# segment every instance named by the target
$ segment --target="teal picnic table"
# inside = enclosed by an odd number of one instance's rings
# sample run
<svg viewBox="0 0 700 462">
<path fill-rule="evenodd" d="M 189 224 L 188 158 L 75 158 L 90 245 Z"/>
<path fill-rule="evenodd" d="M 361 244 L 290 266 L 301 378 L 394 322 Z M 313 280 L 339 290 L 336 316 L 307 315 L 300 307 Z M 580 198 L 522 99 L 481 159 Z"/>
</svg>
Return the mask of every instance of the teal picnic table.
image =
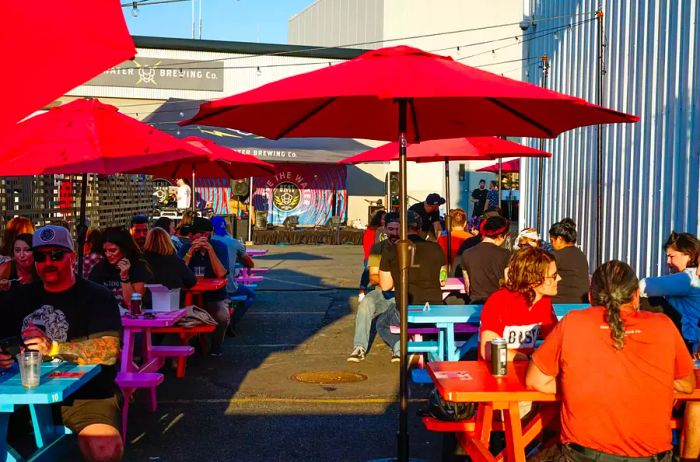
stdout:
<svg viewBox="0 0 700 462">
<path fill-rule="evenodd" d="M 25 460 L 7 443 L 7 435 L 10 416 L 19 406 L 28 405 L 31 413 L 37 451 L 29 460 L 33 460 L 45 452 L 65 434 L 65 429 L 61 426 L 55 426 L 52 419 L 51 404 L 60 403 L 99 373 L 100 365 L 79 365 L 63 362 L 42 363 L 40 385 L 29 389 L 22 386 L 17 364 L 0 375 L 0 461 L 12 462 Z M 72 374 L 66 377 L 48 377 L 54 372 Z"/>
</svg>

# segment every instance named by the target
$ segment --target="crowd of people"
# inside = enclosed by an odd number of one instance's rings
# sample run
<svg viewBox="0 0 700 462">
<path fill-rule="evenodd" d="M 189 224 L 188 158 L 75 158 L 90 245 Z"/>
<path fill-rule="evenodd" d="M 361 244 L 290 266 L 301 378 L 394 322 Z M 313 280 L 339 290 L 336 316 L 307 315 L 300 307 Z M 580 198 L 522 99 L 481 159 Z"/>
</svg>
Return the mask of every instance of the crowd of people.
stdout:
<svg viewBox="0 0 700 462">
<path fill-rule="evenodd" d="M 224 289 L 206 294 L 203 307 L 218 324 L 211 336 L 209 355 L 222 355 L 221 347 L 230 322 L 230 310 L 238 320 L 255 298 L 254 290 L 235 283 L 240 266 L 253 267 L 253 262 L 242 243 L 228 234 L 227 223 L 222 216 L 211 220 L 186 214 L 179 226 L 165 217 L 152 223 L 146 215 L 135 215 L 128 226 L 88 230 L 83 251 L 83 261 L 79 263 L 73 239 L 66 223 L 47 225 L 36 229 L 29 219 L 17 216 L 7 222 L 0 250 L 0 311 L 3 317 L 0 338 L 16 340 L 17 347 L 39 351 L 43 356 L 85 364 L 100 364 L 102 368 L 98 376 L 61 403 L 60 412 L 62 423 L 78 436 L 78 445 L 87 461 L 121 461 L 123 449 L 120 431 L 120 394 L 114 383 L 121 342 L 121 314 L 129 310 L 133 294 L 139 294 L 146 308 L 151 304 L 146 284 L 159 284 L 171 289 L 185 289 L 196 285 L 197 276 L 227 278 L 228 285 Z M 10 368 L 15 360 L 9 351 L 0 350 L 0 369 Z M 235 307 L 230 300 L 234 296 L 246 300 Z M 13 414 L 15 420 L 24 417 Z"/>
<path fill-rule="evenodd" d="M 562 394 L 561 458 L 579 462 L 636 460 L 642 462 L 671 460 L 672 439 L 670 423 L 672 412 L 684 412 L 684 426 L 678 450 L 682 461 L 700 458 L 700 402 L 688 402 L 683 410 L 673 409 L 675 393 L 689 393 L 695 389 L 694 358 L 699 358 L 700 334 L 700 240 L 692 234 L 672 232 L 664 246 L 669 274 L 638 280 L 629 264 L 614 260 L 603 264 L 591 274 L 586 256 L 579 247 L 576 223 L 566 217 L 548 229 L 548 242 L 544 242 L 535 228 L 524 228 L 511 240 L 511 223 L 494 208 L 490 209 L 484 181 L 472 195 L 475 213 L 470 220 L 462 208 L 448 211 L 449 237 L 442 229 L 436 206 L 445 202 L 434 192 L 407 212 L 407 227 L 412 247 L 408 281 L 409 304 L 482 304 L 477 357 L 490 358 L 490 342 L 499 337 L 506 341 L 508 361 L 530 361 L 526 383 L 535 390 Z M 376 318 L 376 331 L 392 350 L 392 362 L 398 361 L 399 338 L 389 327 L 401 324 L 394 293 L 399 283 L 396 244 L 399 239 L 398 213 L 385 213 L 382 222 L 387 239 L 377 241 L 375 229 L 371 246 L 365 250 L 368 277 L 363 280 L 366 293 L 358 305 L 350 363 L 366 359 L 372 322 Z M 442 289 L 450 261 L 453 275 L 464 277 L 464 292 L 443 298 Z M 554 313 L 554 304 L 584 304 L 590 304 L 590 308 L 573 311 L 559 322 Z"/>
</svg>

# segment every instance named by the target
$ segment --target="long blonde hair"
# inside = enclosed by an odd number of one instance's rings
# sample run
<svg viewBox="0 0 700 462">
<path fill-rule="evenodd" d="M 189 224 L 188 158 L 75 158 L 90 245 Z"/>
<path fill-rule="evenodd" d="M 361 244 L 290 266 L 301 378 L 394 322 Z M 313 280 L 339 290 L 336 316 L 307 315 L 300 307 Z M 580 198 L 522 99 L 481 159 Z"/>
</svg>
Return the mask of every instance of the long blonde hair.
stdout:
<svg viewBox="0 0 700 462">
<path fill-rule="evenodd" d="M 176 254 L 176 249 L 173 244 L 169 235 L 166 231 L 159 227 L 155 227 L 148 232 L 144 248 L 144 252 L 150 252 L 162 255 L 172 255 Z"/>
</svg>

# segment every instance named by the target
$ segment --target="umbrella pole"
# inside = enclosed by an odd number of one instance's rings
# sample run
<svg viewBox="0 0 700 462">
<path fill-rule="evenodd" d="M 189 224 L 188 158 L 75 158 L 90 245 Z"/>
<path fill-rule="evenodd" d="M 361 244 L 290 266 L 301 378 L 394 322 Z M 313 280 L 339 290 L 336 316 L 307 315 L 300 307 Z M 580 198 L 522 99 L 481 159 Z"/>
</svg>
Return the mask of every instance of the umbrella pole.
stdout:
<svg viewBox="0 0 700 462">
<path fill-rule="evenodd" d="M 407 168 L 406 151 L 407 141 L 406 137 L 407 121 L 407 99 L 399 99 L 399 190 L 400 240 L 397 244 L 397 250 L 400 279 L 396 293 L 396 301 L 400 316 L 400 365 L 399 369 L 400 389 L 400 414 L 398 438 L 398 461 L 407 462 L 409 457 L 409 440 L 407 424 L 408 405 L 407 390 L 407 380 L 406 373 L 408 364 L 407 349 L 408 336 L 407 331 L 408 275 L 409 256 L 412 246 L 407 237 Z"/>
<path fill-rule="evenodd" d="M 249 185 L 248 212 L 248 232 L 247 234 L 249 242 L 252 242 L 252 232 L 253 208 L 253 196 L 254 192 L 253 183 L 253 178 L 251 175 Z"/>
<path fill-rule="evenodd" d="M 498 161 L 498 207 L 500 210 L 502 206 L 501 199 L 502 201 L 501 194 L 501 189 L 503 177 L 502 176 L 502 158 L 499 158 Z M 502 209 L 501 212 L 502 214 Z"/>
<path fill-rule="evenodd" d="M 537 192 L 536 226 L 537 232 L 542 232 L 541 225 L 542 227 L 542 213 L 543 191 L 544 163 L 544 159 L 540 156 L 538 163 Z M 541 66 L 542 70 L 542 87 L 547 88 L 548 75 L 549 65 L 547 56 L 546 54 L 542 56 L 542 62 Z M 545 140 L 540 138 L 539 145 L 539 149 L 544 150 Z"/>
<path fill-rule="evenodd" d="M 86 206 L 87 184 L 87 173 L 83 173 L 82 177 L 81 188 L 80 213 L 78 226 L 76 231 L 77 233 L 77 272 L 79 276 L 83 277 L 83 248 L 86 238 L 87 231 L 86 220 Z"/>
<path fill-rule="evenodd" d="M 196 181 L 195 174 L 195 167 L 193 163 L 192 166 L 192 184 L 191 193 L 192 207 L 192 211 L 195 212 L 196 210 L 196 198 L 195 179 Z"/>
<path fill-rule="evenodd" d="M 445 225 L 447 236 L 447 259 L 448 275 L 451 271 L 451 255 L 452 251 L 451 238 L 451 230 L 450 201 L 450 184 L 449 165 L 449 161 L 445 159 L 444 163 L 445 171 L 445 192 L 446 206 Z"/>
</svg>

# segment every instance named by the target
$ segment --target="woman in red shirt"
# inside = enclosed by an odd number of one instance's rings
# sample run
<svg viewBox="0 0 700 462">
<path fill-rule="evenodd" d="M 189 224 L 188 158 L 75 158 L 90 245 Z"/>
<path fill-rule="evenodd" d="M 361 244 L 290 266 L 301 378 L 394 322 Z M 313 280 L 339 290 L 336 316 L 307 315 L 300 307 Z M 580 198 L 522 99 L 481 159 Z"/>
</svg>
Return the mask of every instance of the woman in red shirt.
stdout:
<svg viewBox="0 0 700 462">
<path fill-rule="evenodd" d="M 535 343 L 540 336 L 546 337 L 556 324 L 557 320 L 552 308 L 551 297 L 557 294 L 557 284 L 560 279 L 553 256 L 543 249 L 527 246 L 517 251 L 511 258 L 502 288 L 493 293 L 487 300 L 481 313 L 480 342 L 480 357 L 490 360 L 490 342 L 496 338 L 503 338 L 507 341 L 508 361 L 526 359 L 534 351 Z"/>
</svg>

